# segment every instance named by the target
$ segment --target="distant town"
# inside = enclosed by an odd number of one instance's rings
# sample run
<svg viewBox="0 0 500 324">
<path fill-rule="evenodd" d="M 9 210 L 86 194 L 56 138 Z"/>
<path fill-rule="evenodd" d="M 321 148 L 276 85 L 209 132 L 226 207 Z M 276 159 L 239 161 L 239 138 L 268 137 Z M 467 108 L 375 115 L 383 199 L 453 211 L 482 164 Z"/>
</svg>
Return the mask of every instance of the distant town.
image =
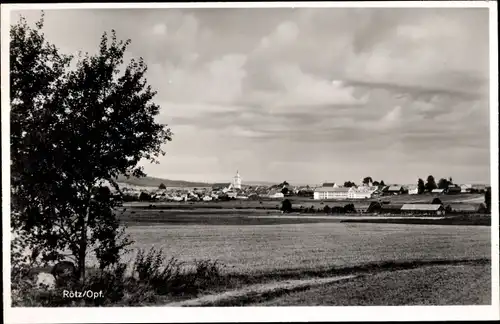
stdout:
<svg viewBox="0 0 500 324">
<path fill-rule="evenodd" d="M 484 184 L 454 184 L 451 178 L 447 179 L 443 178 L 437 181 L 430 175 L 425 182 L 421 179 L 417 180 L 415 184 L 387 184 L 383 181 L 375 181 L 370 177 L 364 178 L 357 184 L 348 180 L 342 184 L 328 182 L 318 185 L 295 186 L 285 181 L 281 183 L 272 185 L 245 185 L 238 171 L 231 181 L 224 183 L 204 184 L 200 183 L 196 188 L 188 185 L 180 186 L 168 186 L 162 183 L 157 186 L 131 185 L 122 179 L 121 186 L 127 200 L 138 201 L 206 201 L 236 199 L 246 200 L 273 199 L 282 199 L 290 196 L 309 197 L 315 200 L 359 200 L 370 199 L 384 196 L 405 195 L 415 195 L 427 193 L 450 195 L 462 193 L 483 193 L 490 187 Z"/>
</svg>

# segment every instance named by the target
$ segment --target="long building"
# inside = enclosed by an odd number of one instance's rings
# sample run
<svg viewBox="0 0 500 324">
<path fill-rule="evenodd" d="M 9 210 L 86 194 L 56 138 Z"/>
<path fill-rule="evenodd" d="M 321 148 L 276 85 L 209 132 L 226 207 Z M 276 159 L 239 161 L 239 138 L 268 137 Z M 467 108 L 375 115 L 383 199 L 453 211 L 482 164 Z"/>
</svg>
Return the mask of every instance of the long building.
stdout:
<svg viewBox="0 0 500 324">
<path fill-rule="evenodd" d="M 339 187 L 335 187 L 331 186 L 333 187 L 320 187 L 315 189 L 314 192 L 314 200 L 333 199 L 347 199 L 349 195 L 349 191 L 353 188 Z"/>
<path fill-rule="evenodd" d="M 404 204 L 401 208 L 401 212 L 411 214 L 444 215 L 445 212 L 442 204 Z"/>
<path fill-rule="evenodd" d="M 348 191 L 348 198 L 351 199 L 367 199 L 372 198 L 374 193 L 378 190 L 378 187 L 374 186 L 361 186 L 357 188 L 351 186 L 351 190 Z"/>
</svg>

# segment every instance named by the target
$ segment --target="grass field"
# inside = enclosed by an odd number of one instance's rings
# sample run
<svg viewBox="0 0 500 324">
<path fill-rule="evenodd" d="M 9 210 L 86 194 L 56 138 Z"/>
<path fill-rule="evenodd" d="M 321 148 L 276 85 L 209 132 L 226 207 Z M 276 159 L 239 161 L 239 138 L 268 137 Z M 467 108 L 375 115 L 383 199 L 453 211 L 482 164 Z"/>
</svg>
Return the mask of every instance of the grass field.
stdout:
<svg viewBox="0 0 500 324">
<path fill-rule="evenodd" d="M 317 269 L 323 267 L 359 265 L 363 263 L 395 260 L 400 261 L 446 259 L 481 258 L 490 257 L 490 228 L 474 226 L 405 225 L 387 224 L 365 224 L 313 223 L 311 224 L 297 224 L 230 226 L 194 225 L 166 225 L 130 226 L 127 231 L 135 242 L 133 248 L 147 249 L 154 247 L 163 249 L 167 257 L 177 257 L 183 261 L 191 261 L 195 259 L 218 259 L 227 266 L 226 271 L 238 273 L 251 273 L 284 269 Z"/>
<path fill-rule="evenodd" d="M 328 284 L 303 290 L 282 294 L 273 298 L 265 298 L 268 296 L 261 296 L 245 301 L 244 305 L 249 306 L 392 306 L 415 305 L 486 305 L 491 303 L 491 278 L 490 265 L 453 265 L 422 267 L 414 269 L 384 272 L 360 277 L 337 283 Z M 239 305 L 234 300 L 233 304 Z"/>
</svg>

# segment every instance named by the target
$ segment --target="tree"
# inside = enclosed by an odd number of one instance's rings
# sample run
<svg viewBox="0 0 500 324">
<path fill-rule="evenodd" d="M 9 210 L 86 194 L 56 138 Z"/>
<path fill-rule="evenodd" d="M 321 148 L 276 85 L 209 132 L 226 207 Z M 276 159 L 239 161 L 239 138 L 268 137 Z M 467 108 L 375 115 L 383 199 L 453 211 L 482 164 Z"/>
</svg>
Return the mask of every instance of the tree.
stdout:
<svg viewBox="0 0 500 324">
<path fill-rule="evenodd" d="M 368 185 L 368 184 L 373 182 L 372 178 L 370 177 L 365 177 L 363 180 L 363 184 Z"/>
<path fill-rule="evenodd" d="M 145 192 L 141 192 L 139 196 L 139 200 L 142 201 L 151 201 L 152 199 L 151 195 L 150 194 Z"/>
<path fill-rule="evenodd" d="M 440 189 L 448 189 L 449 185 L 450 187 L 450 182 L 446 179 L 445 178 L 441 178 L 438 182 L 437 188 L 438 187 Z"/>
<path fill-rule="evenodd" d="M 434 198 L 431 203 L 432 204 L 442 204 L 442 201 L 438 198 Z"/>
<path fill-rule="evenodd" d="M 344 206 L 344 209 L 345 213 L 354 213 L 356 212 L 354 204 L 350 203 L 352 204 L 348 204 Z"/>
<path fill-rule="evenodd" d="M 425 189 L 429 192 L 437 188 L 434 177 L 431 175 L 429 175 L 427 179 L 427 184 L 426 182 Z"/>
<path fill-rule="evenodd" d="M 159 189 L 165 190 L 166 188 L 165 184 L 161 183 L 159 186 Z"/>
<path fill-rule="evenodd" d="M 423 179 L 419 178 L 418 181 L 417 186 L 418 190 L 418 194 L 422 194 L 424 193 L 426 188 Z"/>
<path fill-rule="evenodd" d="M 290 201 L 291 200 L 286 199 L 285 200 L 284 199 L 282 203 L 281 210 L 285 213 L 287 213 L 292 211 L 292 205 Z"/>
<path fill-rule="evenodd" d="M 378 186 L 381 184 L 377 181 L 374 181 L 373 184 L 373 186 Z"/>
<path fill-rule="evenodd" d="M 354 187 L 355 185 L 355 183 L 350 181 L 346 181 L 345 183 L 344 181 L 344 187 Z"/>
<path fill-rule="evenodd" d="M 80 54 L 75 68 L 70 71 L 69 66 L 74 57 L 61 54 L 55 46 L 47 42 L 42 32 L 43 16 L 34 28 L 30 28 L 23 17 L 11 29 L 10 55 L 11 69 L 10 79 L 11 115 L 11 185 L 12 190 L 11 211 L 11 227 L 22 236 L 29 248 L 37 250 L 42 261 L 46 263 L 69 258 L 76 263 L 78 279 L 85 279 L 86 257 L 89 251 L 94 251 L 101 269 L 117 263 L 121 253 L 131 242 L 118 222 L 115 210 L 122 203 L 103 183 L 107 181 L 120 191 L 114 179 L 119 175 L 145 176 L 138 162 L 144 159 L 155 163 L 163 152 L 160 146 L 171 139 L 172 133 L 166 125 L 156 123 L 155 118 L 159 112 L 159 106 L 151 102 L 155 94 L 144 78 L 147 68 L 142 59 L 132 60 L 124 67 L 123 55 L 130 41 L 117 41 L 114 30 L 110 40 L 105 32 L 102 37 L 97 55 Z"/>
<path fill-rule="evenodd" d="M 325 214 L 330 214 L 331 210 L 331 208 L 327 205 L 326 205 L 323 210 Z"/>
<path fill-rule="evenodd" d="M 280 191 L 284 194 L 282 195 L 288 195 L 289 193 L 289 189 L 285 187 Z"/>
<path fill-rule="evenodd" d="M 487 187 L 485 193 L 485 201 L 486 209 L 487 213 L 491 213 L 491 187 Z"/>
<path fill-rule="evenodd" d="M 380 181 L 380 186 L 385 186 L 385 184 L 383 180 Z"/>
</svg>

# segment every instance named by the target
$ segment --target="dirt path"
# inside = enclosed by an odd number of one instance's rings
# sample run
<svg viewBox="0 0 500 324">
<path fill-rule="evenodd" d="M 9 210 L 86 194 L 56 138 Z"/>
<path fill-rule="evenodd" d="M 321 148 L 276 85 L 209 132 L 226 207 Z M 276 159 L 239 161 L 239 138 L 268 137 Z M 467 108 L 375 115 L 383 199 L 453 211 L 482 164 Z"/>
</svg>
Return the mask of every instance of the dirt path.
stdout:
<svg viewBox="0 0 500 324">
<path fill-rule="evenodd" d="M 347 276 L 339 276 L 327 278 L 318 278 L 282 281 L 264 284 L 259 284 L 253 285 L 240 289 L 229 291 L 223 293 L 208 295 L 197 298 L 184 301 L 171 303 L 166 305 L 168 307 L 193 306 L 203 306 L 235 301 L 242 299 L 247 299 L 257 295 L 271 294 L 280 293 L 297 290 L 297 289 L 313 287 L 354 278 L 359 275 L 349 275 Z"/>
</svg>

